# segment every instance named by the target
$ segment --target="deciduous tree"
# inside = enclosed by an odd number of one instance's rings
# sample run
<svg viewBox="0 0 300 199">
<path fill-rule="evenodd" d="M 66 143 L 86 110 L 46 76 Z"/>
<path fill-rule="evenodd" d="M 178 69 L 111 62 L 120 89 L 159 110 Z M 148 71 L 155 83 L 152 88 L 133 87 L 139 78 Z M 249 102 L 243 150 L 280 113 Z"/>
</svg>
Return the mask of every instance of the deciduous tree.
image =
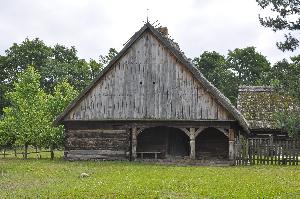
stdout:
<svg viewBox="0 0 300 199">
<path fill-rule="evenodd" d="M 40 76 L 34 68 L 35 67 L 28 67 L 25 71 L 19 74 L 15 82 L 13 91 L 9 92 L 8 96 L 11 102 L 11 106 L 5 109 L 5 113 L 4 124 L 3 129 L 10 129 L 10 133 L 15 134 L 16 142 L 17 145 L 23 145 L 25 149 L 25 158 L 27 158 L 27 151 L 29 145 L 40 145 L 41 135 L 43 135 L 47 128 L 47 124 L 48 120 L 46 111 L 46 104 L 48 96 L 46 94 L 40 87 Z"/>
<path fill-rule="evenodd" d="M 118 53 L 116 49 L 114 48 L 110 48 L 108 54 L 106 55 L 100 55 L 100 64 L 105 67 Z"/>
<path fill-rule="evenodd" d="M 291 57 L 292 62 L 289 62 L 285 59 L 281 61 L 276 63 L 272 68 L 271 75 L 272 79 L 271 80 L 272 84 L 277 90 L 281 95 L 285 95 L 288 98 L 294 99 L 292 104 L 287 104 L 286 109 L 275 114 L 275 118 L 278 122 L 279 125 L 293 137 L 300 137 L 300 86 L 299 88 L 300 82 L 300 56 Z"/>
<path fill-rule="evenodd" d="M 231 102 L 235 103 L 237 98 L 236 94 L 237 86 L 239 85 L 236 85 L 234 80 L 235 78 L 234 74 L 230 71 L 226 65 L 226 60 L 224 56 L 214 51 L 212 52 L 208 52 L 206 51 L 199 56 L 200 57 L 194 58 L 193 62 L 195 65 L 209 81 L 221 91 L 225 96 L 229 98 Z"/>
<path fill-rule="evenodd" d="M 245 48 L 236 48 L 235 50 L 231 51 L 229 50 L 226 61 L 227 66 L 235 75 L 237 79 L 239 85 L 269 85 L 270 81 L 269 83 L 268 75 L 271 69 L 271 67 L 270 63 L 265 56 L 257 52 L 256 53 L 255 47 L 247 47 Z"/>
<path fill-rule="evenodd" d="M 46 110 L 47 115 L 48 125 L 47 129 L 41 137 L 42 146 L 46 148 L 50 148 L 51 154 L 51 160 L 52 158 L 53 160 L 54 156 L 53 150 L 58 148 L 63 147 L 64 135 L 64 129 L 62 125 L 57 127 L 53 126 L 53 124 L 52 124 L 54 120 L 66 107 L 75 97 L 77 94 L 77 92 L 73 86 L 71 85 L 66 81 L 62 81 L 62 82 L 56 85 L 54 89 L 53 95 L 49 95 L 49 100 L 47 101 Z"/>
</svg>

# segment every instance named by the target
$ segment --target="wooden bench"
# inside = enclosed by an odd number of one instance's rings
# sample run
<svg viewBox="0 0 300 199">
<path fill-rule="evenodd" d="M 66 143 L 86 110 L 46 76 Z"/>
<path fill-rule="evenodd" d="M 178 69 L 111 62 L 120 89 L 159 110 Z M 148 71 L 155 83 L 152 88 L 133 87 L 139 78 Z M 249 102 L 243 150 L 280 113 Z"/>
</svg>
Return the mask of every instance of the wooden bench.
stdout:
<svg viewBox="0 0 300 199">
<path fill-rule="evenodd" d="M 138 152 L 136 153 L 141 155 L 141 159 L 143 159 L 145 153 L 146 154 L 154 154 L 155 159 L 157 159 L 159 153 L 160 154 L 163 152 L 156 152 L 150 151 L 152 152 Z"/>
</svg>

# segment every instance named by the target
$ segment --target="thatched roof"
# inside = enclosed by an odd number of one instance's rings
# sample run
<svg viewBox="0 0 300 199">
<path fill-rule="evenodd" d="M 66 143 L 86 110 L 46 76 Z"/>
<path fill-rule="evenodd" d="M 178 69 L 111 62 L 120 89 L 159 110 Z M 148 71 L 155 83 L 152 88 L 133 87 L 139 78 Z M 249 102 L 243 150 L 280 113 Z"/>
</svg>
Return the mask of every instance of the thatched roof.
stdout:
<svg viewBox="0 0 300 199">
<path fill-rule="evenodd" d="M 81 100 L 100 80 L 102 76 L 106 74 L 109 70 L 125 53 L 134 43 L 136 41 L 142 36 L 145 31 L 150 31 L 178 60 L 180 62 L 184 65 L 203 86 L 204 88 L 216 98 L 218 102 L 226 108 L 238 122 L 245 132 L 249 134 L 248 126 L 247 122 L 243 116 L 231 103 L 227 97 L 226 97 L 215 87 L 205 78 L 201 72 L 197 70 L 191 62 L 184 54 L 179 48 L 178 44 L 177 44 L 153 27 L 150 23 L 146 23 L 140 30 L 133 35 L 123 48 L 118 54 L 100 73 L 92 82 L 92 83 L 83 90 L 79 95 L 66 109 L 63 113 L 58 116 L 54 122 L 56 125 L 62 122 L 64 118 Z"/>
<path fill-rule="evenodd" d="M 280 127 L 273 116 L 276 112 L 290 108 L 294 105 L 292 98 L 282 95 L 275 91 L 274 87 L 266 86 L 241 86 L 239 89 L 238 99 L 238 103 L 237 108 L 243 115 L 249 123 L 249 129 L 263 129 L 276 130 L 280 129 Z"/>
</svg>

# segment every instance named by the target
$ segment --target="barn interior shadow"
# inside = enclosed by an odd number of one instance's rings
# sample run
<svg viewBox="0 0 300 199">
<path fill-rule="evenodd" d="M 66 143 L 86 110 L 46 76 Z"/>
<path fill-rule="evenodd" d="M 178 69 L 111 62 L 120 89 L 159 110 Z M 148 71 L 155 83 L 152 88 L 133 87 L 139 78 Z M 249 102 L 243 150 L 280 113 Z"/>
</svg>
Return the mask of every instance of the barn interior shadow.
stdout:
<svg viewBox="0 0 300 199">
<path fill-rule="evenodd" d="M 190 152 L 189 137 L 181 130 L 176 128 L 168 127 L 153 127 L 143 130 L 137 137 L 137 158 L 145 158 L 149 159 L 151 158 L 155 158 L 155 152 L 158 159 L 181 159 L 189 156 Z"/>
<path fill-rule="evenodd" d="M 228 150 L 229 144 L 228 137 L 222 132 L 215 128 L 208 128 L 204 130 L 196 137 L 195 143 L 196 153 L 196 158 L 199 159 L 228 159 Z"/>
</svg>

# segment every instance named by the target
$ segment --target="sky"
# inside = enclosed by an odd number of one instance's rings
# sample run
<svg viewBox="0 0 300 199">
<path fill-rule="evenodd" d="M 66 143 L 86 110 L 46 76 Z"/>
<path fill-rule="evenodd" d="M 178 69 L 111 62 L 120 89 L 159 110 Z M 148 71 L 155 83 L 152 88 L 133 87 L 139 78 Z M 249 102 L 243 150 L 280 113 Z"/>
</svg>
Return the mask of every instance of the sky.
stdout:
<svg viewBox="0 0 300 199">
<path fill-rule="evenodd" d="M 100 55 L 107 55 L 109 48 L 115 48 L 119 51 L 123 48 L 123 44 L 137 31 L 142 27 L 148 16 L 150 22 L 158 24 L 168 27 L 170 36 L 174 39 L 189 58 L 197 57 L 205 51 L 215 51 L 225 55 L 231 50 L 253 46 L 272 63 L 276 62 L 294 55 L 300 54 L 299 50 L 290 53 L 279 51 L 274 43 L 283 39 L 283 33 L 275 33 L 271 30 L 263 27 L 259 24 L 258 13 L 269 14 L 261 10 L 254 0 L 186 0 L 182 1 L 174 0 L 129 0 L 123 1 L 117 0 L 22 0 L 0 0 L 0 55 L 4 55 L 6 50 L 14 43 L 20 43 L 27 37 L 31 39 L 38 37 L 48 45 L 62 44 L 69 47 L 74 45 L 78 51 L 79 57 L 89 60 L 91 58 L 98 60 Z"/>
</svg>

